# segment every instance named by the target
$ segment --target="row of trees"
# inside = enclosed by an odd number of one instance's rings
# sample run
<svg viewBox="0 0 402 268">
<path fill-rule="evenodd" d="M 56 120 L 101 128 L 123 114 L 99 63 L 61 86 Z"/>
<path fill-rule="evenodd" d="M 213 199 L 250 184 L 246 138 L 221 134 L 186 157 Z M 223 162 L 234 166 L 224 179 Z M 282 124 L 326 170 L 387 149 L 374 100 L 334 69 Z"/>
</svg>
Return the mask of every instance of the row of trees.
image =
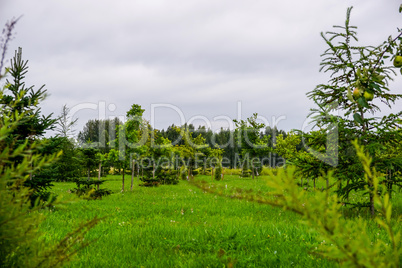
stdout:
<svg viewBox="0 0 402 268">
<path fill-rule="evenodd" d="M 234 168 L 239 167 L 242 162 L 240 158 L 242 153 L 242 149 L 241 136 L 239 139 L 239 130 L 233 130 L 221 128 L 218 132 L 214 132 L 210 129 L 206 129 L 205 126 L 199 126 L 197 130 L 192 124 L 180 126 L 172 125 L 165 130 L 156 131 L 157 135 L 169 140 L 173 146 L 180 146 L 184 145 L 186 141 L 184 133 L 194 139 L 200 136 L 205 140 L 205 144 L 212 148 L 218 148 L 223 149 L 222 158 L 228 159 L 227 163 L 227 167 Z M 78 135 L 78 146 L 83 147 L 89 144 L 98 149 L 103 153 L 107 153 L 113 148 L 118 146 L 114 141 L 118 134 L 118 126 L 124 125 L 118 118 L 101 120 L 95 119 L 88 120 L 83 129 Z M 257 131 L 258 138 L 264 140 L 268 147 L 273 148 L 275 144 L 277 135 L 288 136 L 285 131 L 267 126 L 251 130 L 251 128 L 244 131 L 254 132 Z M 283 158 L 271 151 L 270 160 L 266 159 L 264 165 L 273 167 L 283 164 L 284 160 Z M 246 119 L 242 121 L 248 122 Z"/>
<path fill-rule="evenodd" d="M 171 168 L 176 171 L 177 178 L 181 177 L 180 173 L 186 178 L 191 178 L 194 172 L 201 172 L 205 174 L 215 167 L 238 168 L 244 168 L 243 176 L 256 175 L 261 171 L 263 165 L 272 166 L 283 165 L 284 159 L 273 152 L 276 136 L 280 134 L 286 136 L 286 133 L 275 128 L 266 127 L 262 124 L 257 123 L 257 115 L 236 123 L 237 128 L 233 130 L 226 130 L 222 128 L 217 134 L 204 127 L 200 127 L 196 130 L 193 125 L 177 126 L 173 125 L 162 131 L 152 129 L 148 122 L 141 117 L 144 111 L 139 105 L 134 104 L 127 114 L 127 121 L 123 123 L 117 119 L 99 120 L 89 120 L 78 135 L 78 140 L 82 150 L 95 149 L 92 159 L 97 159 L 88 170 L 88 175 L 91 169 L 99 168 L 96 162 L 104 167 L 111 166 L 118 169 L 124 177 L 125 171 L 130 168 L 133 182 L 134 174 L 141 175 L 142 179 L 151 182 L 152 180 L 161 181 L 161 178 L 155 179 L 158 175 L 166 182 L 166 176 L 161 176 L 160 171 Z M 144 176 L 144 171 L 149 176 Z M 260 148 L 252 149 L 256 146 Z"/>
</svg>

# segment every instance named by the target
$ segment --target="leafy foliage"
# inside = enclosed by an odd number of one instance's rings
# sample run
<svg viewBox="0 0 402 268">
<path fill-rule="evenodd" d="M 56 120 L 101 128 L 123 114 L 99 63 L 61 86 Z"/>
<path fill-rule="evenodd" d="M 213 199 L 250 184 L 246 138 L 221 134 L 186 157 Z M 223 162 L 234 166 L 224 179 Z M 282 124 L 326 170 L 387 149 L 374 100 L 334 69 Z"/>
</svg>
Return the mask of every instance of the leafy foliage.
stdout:
<svg viewBox="0 0 402 268">
<path fill-rule="evenodd" d="M 103 153 L 108 153 L 111 148 L 115 148 L 116 146 L 112 141 L 116 139 L 118 130 L 118 126 L 123 123 L 117 118 L 113 119 L 109 119 L 101 120 L 96 119 L 87 121 L 87 122 L 83 128 L 83 130 L 78 133 L 78 143 L 81 145 L 90 144 L 98 149 Z"/>
<path fill-rule="evenodd" d="M 218 181 L 220 181 L 222 178 L 223 174 L 222 170 L 223 171 L 221 163 L 218 163 L 217 167 L 215 168 L 214 175 L 214 179 Z"/>
<path fill-rule="evenodd" d="M 236 136 L 238 145 L 241 149 L 241 153 L 243 160 L 243 172 L 242 176 L 246 178 L 249 174 L 248 170 L 250 169 L 253 179 L 255 175 L 261 172 L 262 168 L 262 164 L 260 160 L 260 157 L 267 155 L 271 152 L 271 148 L 268 146 L 269 142 L 269 136 L 261 136 L 260 131 L 266 126 L 262 123 L 258 123 L 257 120 L 258 114 L 254 113 L 252 117 L 250 117 L 246 120 L 233 120 L 236 125 Z"/>
<path fill-rule="evenodd" d="M 49 166 L 43 169 L 39 172 L 35 174 L 35 179 L 42 181 L 48 180 L 49 182 L 56 181 L 72 181 L 76 178 L 80 177 L 82 168 L 82 157 L 77 149 L 74 144 L 73 141 L 66 137 L 57 136 L 49 138 L 42 139 L 44 146 L 38 152 L 43 155 L 47 155 L 58 152 L 62 152 L 61 156 L 53 163 Z"/>
</svg>

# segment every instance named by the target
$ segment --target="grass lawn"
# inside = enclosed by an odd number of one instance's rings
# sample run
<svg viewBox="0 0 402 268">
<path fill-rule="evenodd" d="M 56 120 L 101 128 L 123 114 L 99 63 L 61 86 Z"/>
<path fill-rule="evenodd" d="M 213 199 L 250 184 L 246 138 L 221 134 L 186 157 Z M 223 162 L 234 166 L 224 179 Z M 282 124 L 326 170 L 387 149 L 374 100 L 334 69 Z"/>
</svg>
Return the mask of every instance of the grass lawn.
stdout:
<svg viewBox="0 0 402 268">
<path fill-rule="evenodd" d="M 152 188 L 139 187 L 137 182 L 133 191 L 129 191 L 129 178 L 126 179 L 126 191 L 121 193 L 121 176 L 108 176 L 102 187 L 113 190 L 113 194 L 97 201 L 76 200 L 65 204 L 48 213 L 47 218 L 40 228 L 45 232 L 45 239 L 52 241 L 61 239 L 81 222 L 96 217 L 106 217 L 86 235 L 86 239 L 94 240 L 91 245 L 79 252 L 73 261 L 68 264 L 72 267 L 335 267 L 337 264 L 310 254 L 320 242 L 315 239 L 316 234 L 309 232 L 307 228 L 299 222 L 299 216 L 276 208 L 240 200 L 221 197 L 206 193 L 185 181 L 181 181 L 178 185 L 161 186 Z M 231 187 L 268 191 L 264 176 L 255 179 L 226 175 L 225 180 L 216 183 Z M 75 187 L 75 183 L 56 183 L 52 190 L 63 200 L 69 200 L 74 196 L 67 191 Z M 378 230 L 374 224 L 371 227 L 373 235 L 384 236 L 384 232 Z M 195 179 L 212 180 L 207 176 L 199 176 Z"/>
</svg>

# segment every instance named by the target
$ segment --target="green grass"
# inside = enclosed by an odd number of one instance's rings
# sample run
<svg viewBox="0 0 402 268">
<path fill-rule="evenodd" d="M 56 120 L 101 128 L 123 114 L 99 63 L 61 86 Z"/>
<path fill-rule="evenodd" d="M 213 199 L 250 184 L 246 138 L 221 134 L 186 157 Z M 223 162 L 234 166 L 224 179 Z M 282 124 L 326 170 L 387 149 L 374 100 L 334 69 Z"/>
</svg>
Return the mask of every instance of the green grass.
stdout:
<svg viewBox="0 0 402 268">
<path fill-rule="evenodd" d="M 153 188 L 139 187 L 137 182 L 133 191 L 129 191 L 129 179 L 126 179 L 126 191 L 121 194 L 121 178 L 117 176 L 108 176 L 106 181 L 102 186 L 113 190 L 114 194 L 97 201 L 76 200 L 65 204 L 48 213 L 47 218 L 41 227 L 48 241 L 58 241 L 81 222 L 96 217 L 106 217 L 86 235 L 86 239 L 94 240 L 91 245 L 80 251 L 73 261 L 68 266 L 77 267 L 231 267 L 234 263 L 234 267 L 336 267 L 337 264 L 310 254 L 318 243 L 315 238 L 315 234 L 299 223 L 299 216 L 276 208 L 240 200 L 221 197 L 206 193 L 185 181 L 181 181 L 178 185 L 161 186 Z M 225 180 L 215 183 L 241 188 L 268 191 L 264 176 L 254 180 L 237 176 L 226 175 Z M 63 200 L 69 200 L 73 195 L 67 191 L 76 186 L 72 183 L 56 183 L 52 190 Z M 373 234 L 386 235 L 373 225 Z M 197 179 L 211 180 L 209 176 L 198 176 Z"/>
</svg>

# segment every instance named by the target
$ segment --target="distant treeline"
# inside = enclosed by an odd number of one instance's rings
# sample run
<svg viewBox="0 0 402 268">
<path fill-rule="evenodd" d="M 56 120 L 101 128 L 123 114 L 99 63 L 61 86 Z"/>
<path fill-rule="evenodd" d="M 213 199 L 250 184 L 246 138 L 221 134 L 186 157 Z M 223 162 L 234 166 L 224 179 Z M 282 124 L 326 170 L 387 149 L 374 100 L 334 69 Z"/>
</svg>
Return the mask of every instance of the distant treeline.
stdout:
<svg viewBox="0 0 402 268">
<path fill-rule="evenodd" d="M 221 128 L 218 132 L 214 132 L 210 129 L 200 125 L 197 129 L 193 124 L 186 124 L 182 126 L 177 126 L 173 124 L 166 129 L 157 130 L 157 134 L 164 138 L 169 139 L 173 145 L 184 145 L 184 140 L 176 129 L 179 128 L 187 130 L 191 133 L 192 138 L 196 138 L 200 135 L 203 137 L 210 148 L 219 148 L 223 149 L 223 153 L 222 157 L 230 160 L 230 168 L 236 168 L 239 163 L 239 155 L 241 155 L 241 147 L 237 139 L 235 130 Z M 83 130 L 78 133 L 78 141 L 81 147 L 89 143 L 94 147 L 98 149 L 103 153 L 107 153 L 116 146 L 113 142 L 116 138 L 118 134 L 118 126 L 123 124 L 117 117 L 112 119 L 91 119 L 84 125 Z M 276 137 L 281 134 L 286 139 L 287 133 L 283 130 L 279 130 L 275 127 L 272 128 L 268 126 L 260 132 L 261 138 L 268 135 L 268 147 L 273 148 L 276 141 Z M 269 153 L 269 155 L 263 157 L 264 159 L 263 165 L 274 167 L 279 165 L 283 165 L 284 159 L 280 156 L 274 153 Z"/>
</svg>

